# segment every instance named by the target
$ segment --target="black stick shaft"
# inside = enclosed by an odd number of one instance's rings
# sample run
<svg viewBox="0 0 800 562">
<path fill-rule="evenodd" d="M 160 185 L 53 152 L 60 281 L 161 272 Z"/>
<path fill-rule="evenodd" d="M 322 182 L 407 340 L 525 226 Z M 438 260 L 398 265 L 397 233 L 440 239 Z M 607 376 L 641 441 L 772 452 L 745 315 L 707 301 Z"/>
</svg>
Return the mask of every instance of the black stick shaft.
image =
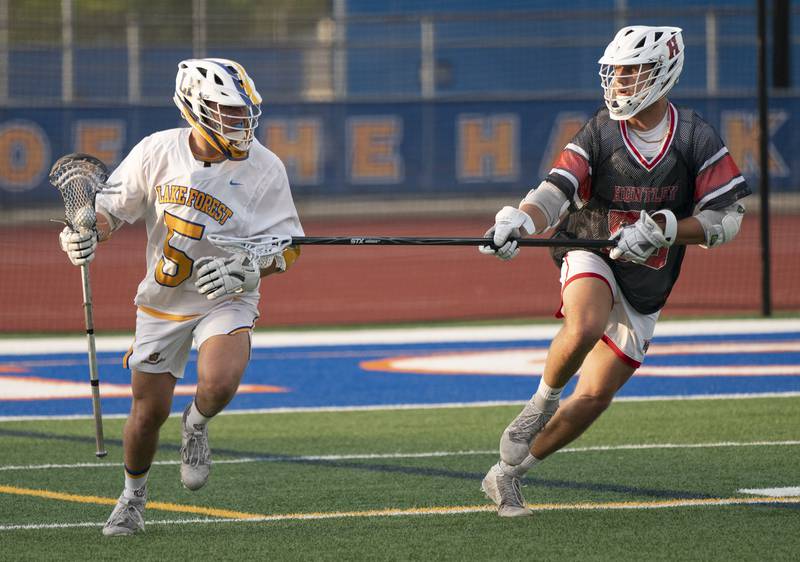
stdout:
<svg viewBox="0 0 800 562">
<path fill-rule="evenodd" d="M 430 237 L 395 237 L 373 236 L 334 236 L 330 237 L 292 237 L 292 245 L 339 245 L 362 246 L 385 245 L 414 245 L 463 246 L 471 246 L 492 245 L 492 240 L 485 238 L 452 238 Z M 517 241 L 520 246 L 544 247 L 569 247 L 595 249 L 612 247 L 616 245 L 616 241 L 608 240 L 574 239 L 560 239 L 525 238 Z"/>
</svg>

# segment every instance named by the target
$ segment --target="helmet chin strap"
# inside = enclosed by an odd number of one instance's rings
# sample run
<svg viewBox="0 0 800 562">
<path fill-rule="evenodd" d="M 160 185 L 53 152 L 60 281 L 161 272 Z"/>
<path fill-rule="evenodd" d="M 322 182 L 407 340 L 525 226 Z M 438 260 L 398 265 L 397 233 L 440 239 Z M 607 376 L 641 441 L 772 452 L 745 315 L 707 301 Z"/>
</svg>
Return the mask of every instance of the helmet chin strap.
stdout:
<svg viewBox="0 0 800 562">
<path fill-rule="evenodd" d="M 190 149 L 195 159 L 204 162 L 209 162 L 213 163 L 223 161 L 227 159 L 227 155 L 216 146 L 209 141 L 197 128 L 192 127 L 190 132 L 189 143 Z"/>
</svg>

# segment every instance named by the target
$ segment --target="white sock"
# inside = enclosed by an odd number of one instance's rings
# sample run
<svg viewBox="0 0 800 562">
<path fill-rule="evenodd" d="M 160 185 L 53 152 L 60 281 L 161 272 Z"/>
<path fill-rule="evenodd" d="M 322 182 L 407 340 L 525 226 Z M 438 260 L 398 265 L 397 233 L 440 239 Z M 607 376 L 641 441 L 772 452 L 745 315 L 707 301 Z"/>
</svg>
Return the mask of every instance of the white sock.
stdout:
<svg viewBox="0 0 800 562">
<path fill-rule="evenodd" d="M 124 497 L 129 498 L 139 498 L 144 497 L 145 494 L 147 478 L 149 473 L 149 468 L 140 473 L 131 474 L 126 467 L 125 472 L 125 478 Z"/>
<path fill-rule="evenodd" d="M 545 383 L 543 376 L 539 384 L 536 394 L 545 400 L 555 400 L 559 399 L 563 390 L 564 386 L 556 388 L 551 387 Z"/>
<path fill-rule="evenodd" d="M 213 418 L 207 417 L 200 412 L 197 408 L 195 399 L 193 400 L 189 412 L 187 416 L 187 424 L 191 427 L 199 425 L 201 426 L 206 424 Z"/>
<path fill-rule="evenodd" d="M 532 467 L 542 461 L 529 453 L 528 456 L 518 465 L 510 465 L 501 460 L 500 459 L 499 465 L 502 472 L 513 476 L 519 478 L 523 477 Z"/>
</svg>

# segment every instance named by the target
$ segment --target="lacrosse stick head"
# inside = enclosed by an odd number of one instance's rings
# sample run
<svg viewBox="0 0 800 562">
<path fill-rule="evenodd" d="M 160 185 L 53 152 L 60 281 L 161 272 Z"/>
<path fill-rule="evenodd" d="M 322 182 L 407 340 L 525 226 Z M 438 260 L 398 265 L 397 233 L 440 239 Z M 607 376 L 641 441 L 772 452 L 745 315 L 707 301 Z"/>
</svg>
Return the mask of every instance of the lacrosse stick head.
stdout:
<svg viewBox="0 0 800 562">
<path fill-rule="evenodd" d="M 49 176 L 50 183 L 59 190 L 64 202 L 66 223 L 73 229 L 82 228 L 90 229 L 94 228 L 96 223 L 95 204 L 96 194 L 105 188 L 109 173 L 107 168 L 102 161 L 88 154 L 72 153 L 59 158 L 52 167 Z"/>
<path fill-rule="evenodd" d="M 214 234 L 209 234 L 207 238 L 213 245 L 231 254 L 244 256 L 254 263 L 261 269 L 267 268 L 273 263 L 275 256 L 280 255 L 292 242 L 292 236 L 265 235 L 243 238 Z"/>
</svg>

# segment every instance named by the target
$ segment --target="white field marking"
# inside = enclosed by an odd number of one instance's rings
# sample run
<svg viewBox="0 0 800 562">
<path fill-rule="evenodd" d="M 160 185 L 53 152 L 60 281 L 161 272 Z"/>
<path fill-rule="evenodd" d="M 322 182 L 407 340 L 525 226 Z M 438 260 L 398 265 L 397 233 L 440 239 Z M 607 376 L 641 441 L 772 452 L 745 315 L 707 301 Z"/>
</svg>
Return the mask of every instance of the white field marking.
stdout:
<svg viewBox="0 0 800 562">
<path fill-rule="evenodd" d="M 787 376 L 800 375 L 800 365 L 787 365 L 750 365 L 728 366 L 683 366 L 671 367 L 661 366 L 643 367 L 637 371 L 636 375 L 643 376 L 678 377 L 743 376 Z"/>
<path fill-rule="evenodd" d="M 70 399 L 91 398 L 91 387 L 84 382 L 69 381 L 50 378 L 0 375 L 0 387 L 2 394 L 0 401 Z M 130 398 L 132 394 L 131 385 L 106 383 L 101 386 L 102 398 Z M 281 393 L 288 392 L 288 388 L 270 385 L 241 384 L 237 392 L 242 393 Z M 175 395 L 182 396 L 194 396 L 196 392 L 196 385 L 185 385 L 181 384 L 175 386 Z"/>
<path fill-rule="evenodd" d="M 385 517 L 456 515 L 493 512 L 497 509 L 492 505 L 479 505 L 475 506 L 440 506 L 406 509 L 394 508 L 358 511 L 297 513 L 268 515 L 263 517 L 242 519 L 222 518 L 204 518 L 153 520 L 148 520 L 147 525 L 164 525 L 234 523 L 261 523 L 287 521 L 320 520 Z M 783 504 L 797 504 L 800 499 L 792 497 L 759 497 L 751 498 L 732 497 L 700 499 L 614 502 L 588 502 L 572 504 L 527 504 L 533 511 L 586 511 L 619 510 L 664 509 L 694 507 L 711 507 L 736 505 Z M 0 531 L 59 529 L 90 527 L 102 527 L 106 522 L 89 523 L 74 523 L 28 524 L 0 525 Z"/>
<path fill-rule="evenodd" d="M 215 459 L 213 464 L 242 464 L 260 462 L 314 462 L 356 460 L 385 460 L 492 455 L 498 454 L 496 449 L 489 450 L 441 451 L 414 453 L 372 453 L 325 455 L 282 456 L 272 455 L 226 459 Z M 556 452 L 560 453 L 606 452 L 628 450 L 685 449 L 745 447 L 776 446 L 800 446 L 800 440 L 784 440 L 782 441 L 766 441 L 738 442 L 734 441 L 684 444 L 672 443 L 607 445 L 565 448 Z M 122 468 L 122 463 L 87 462 L 86 463 L 25 465 L 0 465 L 0 472 L 59 469 L 92 468 Z M 172 461 L 154 461 L 152 465 L 180 465 L 180 460 Z"/>
<path fill-rule="evenodd" d="M 800 486 L 795 487 L 768 488 L 754 489 L 741 489 L 737 490 L 737 493 L 750 494 L 750 495 L 774 497 L 800 497 Z"/>
<path fill-rule="evenodd" d="M 800 339 L 786 341 L 734 342 L 672 343 L 654 344 L 648 349 L 647 356 L 686 354 L 746 354 L 795 352 L 800 351 Z M 401 350 L 403 354 L 399 359 L 423 359 L 437 358 L 447 355 L 458 357 L 463 356 L 494 354 L 503 354 L 507 355 L 522 354 L 522 358 L 533 366 L 543 362 L 547 352 L 547 347 L 529 347 L 497 350 L 491 349 L 476 351 L 465 342 L 464 350 L 450 350 L 445 354 L 424 348 L 406 348 Z M 372 358 L 383 355 L 394 356 L 400 351 L 395 348 L 377 349 L 373 348 L 361 349 L 306 351 L 302 350 L 286 351 L 270 351 L 266 353 L 259 353 L 255 347 L 250 359 L 267 360 L 281 360 L 297 358 L 312 358 L 316 359 L 337 358 Z M 84 357 L 73 358 L 39 359 L 14 361 L 9 367 L 18 369 L 20 373 L 32 368 L 75 366 L 88 365 L 88 359 Z M 98 364 L 115 365 L 120 363 L 120 358 L 101 358 Z M 537 372 L 528 367 L 519 374 L 530 374 Z M 191 356 L 189 362 L 196 362 L 196 356 Z"/>
<path fill-rule="evenodd" d="M 362 361 L 359 366 L 366 371 L 394 372 L 441 375 L 539 376 L 543 371 L 546 357 L 548 352 L 546 347 L 524 347 L 513 349 L 491 349 L 455 351 L 435 351 L 415 352 L 403 350 L 397 355 Z M 684 377 L 707 376 L 745 376 L 800 375 L 800 364 L 772 364 L 768 365 L 758 364 L 758 354 L 800 352 L 800 340 L 770 342 L 714 342 L 667 344 L 653 344 L 647 355 L 671 355 L 748 354 L 756 364 L 707 366 L 701 365 L 651 365 L 647 363 L 637 370 L 635 376 L 665 376 Z"/>
<path fill-rule="evenodd" d="M 451 326 L 408 328 L 393 328 L 289 332 L 255 332 L 253 338 L 253 348 L 325 346 L 363 344 L 441 343 L 476 341 L 482 342 L 551 339 L 560 328 L 561 323 L 503 326 Z M 662 320 L 656 327 L 655 336 L 726 334 L 758 334 L 782 332 L 800 332 L 800 319 L 749 319 L 678 321 Z M 76 333 L 75 337 L 16 338 L 0 339 L 0 355 L 20 355 L 66 353 L 86 353 L 86 340 Z M 97 336 L 96 341 L 97 350 L 101 352 L 126 351 L 132 342 L 132 336 Z"/>
<path fill-rule="evenodd" d="M 528 376 L 542 372 L 547 352 L 546 348 L 524 348 L 520 349 L 468 351 L 441 353 L 418 351 L 421 355 L 413 356 L 411 351 L 406 351 L 403 356 L 364 361 L 360 365 L 362 369 L 377 371 L 424 373 L 436 375 L 466 374 L 503 376 L 516 375 Z M 16 400 L 37 400 L 89 398 L 91 393 L 85 382 L 5 374 L 0 374 L 1 401 Z M 636 376 L 666 376 L 683 377 L 706 376 L 783 376 L 800 374 L 800 365 L 743 365 L 699 366 L 685 365 L 673 366 L 645 365 L 637 371 Z M 750 354 L 800 351 L 800 340 L 778 342 L 677 344 L 653 345 L 649 355 L 663 355 L 674 353 L 708 354 L 737 352 Z M 103 387 L 103 396 L 111 398 L 129 398 L 131 393 L 129 385 L 106 383 Z M 286 388 L 264 385 L 245 385 L 240 386 L 239 393 L 264 393 L 287 392 Z M 195 387 L 187 385 L 177 385 L 175 392 L 179 395 L 194 395 Z M 27 363 L 22 361 L 16 365 L 21 368 Z"/>
<path fill-rule="evenodd" d="M 320 413 L 409 410 L 450 409 L 480 407 L 517 406 L 525 405 L 523 401 L 515 400 L 511 401 L 490 401 L 422 404 L 403 404 L 348 406 L 300 407 L 288 407 L 253 409 L 232 409 L 221 412 L 218 416 L 237 415 L 270 414 Z M 650 396 L 629 396 L 615 397 L 613 402 L 636 402 L 702 400 L 748 399 L 767 398 L 783 398 L 800 396 L 800 391 L 787 391 L 785 392 L 773 392 L 730 394 L 680 395 Z M 37 421 L 64 421 L 93 419 L 92 415 L 85 414 L 81 415 L 63 415 L 59 416 L 37 415 L 0 416 L 0 422 Z M 126 419 L 129 414 L 103 414 L 103 419 Z M 169 417 L 180 417 L 183 411 L 171 413 Z"/>
<path fill-rule="evenodd" d="M 728 341 L 692 343 L 655 343 L 647 350 L 647 356 L 660 355 L 691 354 L 730 354 L 795 352 L 800 351 L 800 340 L 785 340 L 782 341 L 732 342 Z"/>
</svg>

